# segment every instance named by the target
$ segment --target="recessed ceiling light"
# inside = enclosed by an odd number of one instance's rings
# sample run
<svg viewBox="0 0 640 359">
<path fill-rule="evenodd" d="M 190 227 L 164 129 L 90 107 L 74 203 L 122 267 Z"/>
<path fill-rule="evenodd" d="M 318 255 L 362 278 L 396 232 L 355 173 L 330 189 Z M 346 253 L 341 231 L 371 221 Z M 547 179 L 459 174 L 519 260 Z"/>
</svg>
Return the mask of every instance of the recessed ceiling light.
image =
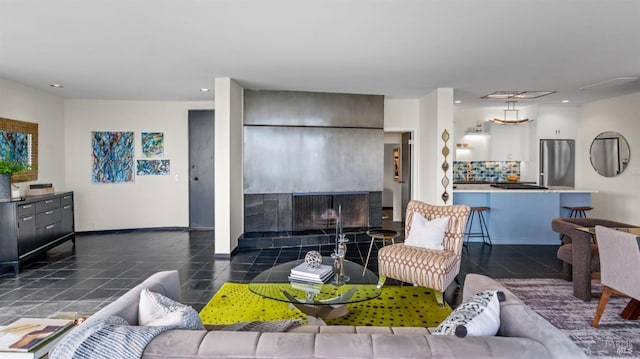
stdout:
<svg viewBox="0 0 640 359">
<path fill-rule="evenodd" d="M 454 102 L 455 104 L 459 104 L 463 101 L 459 100 L 455 100 Z"/>
<path fill-rule="evenodd" d="M 211 90 L 207 88 L 201 88 L 200 91 L 203 92 L 208 92 Z"/>
<path fill-rule="evenodd" d="M 57 83 L 53 83 L 49 85 L 52 87 L 57 88 L 63 88 L 63 85 Z"/>
<path fill-rule="evenodd" d="M 566 100 L 562 100 L 562 103 L 567 103 L 570 101 L 568 100 L 564 99 Z"/>
</svg>

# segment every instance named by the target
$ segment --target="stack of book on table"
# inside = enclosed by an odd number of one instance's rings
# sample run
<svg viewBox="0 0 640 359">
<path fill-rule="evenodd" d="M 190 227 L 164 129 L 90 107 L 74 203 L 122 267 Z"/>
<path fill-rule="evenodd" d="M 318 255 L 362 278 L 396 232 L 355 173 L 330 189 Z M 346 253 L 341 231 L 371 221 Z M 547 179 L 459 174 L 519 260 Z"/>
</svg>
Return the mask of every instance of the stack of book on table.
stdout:
<svg viewBox="0 0 640 359">
<path fill-rule="evenodd" d="M 323 283 L 332 276 L 333 272 L 333 268 L 331 266 L 322 264 L 316 268 L 312 268 L 308 267 L 306 263 L 301 263 L 292 269 L 288 279 L 291 281 L 321 283 Z"/>
<path fill-rule="evenodd" d="M 48 353 L 51 348 L 63 337 L 63 333 L 67 332 L 70 328 L 73 320 L 59 319 L 22 318 L 4 327 L 0 327 L 0 358 L 5 359 L 40 358 Z"/>
</svg>

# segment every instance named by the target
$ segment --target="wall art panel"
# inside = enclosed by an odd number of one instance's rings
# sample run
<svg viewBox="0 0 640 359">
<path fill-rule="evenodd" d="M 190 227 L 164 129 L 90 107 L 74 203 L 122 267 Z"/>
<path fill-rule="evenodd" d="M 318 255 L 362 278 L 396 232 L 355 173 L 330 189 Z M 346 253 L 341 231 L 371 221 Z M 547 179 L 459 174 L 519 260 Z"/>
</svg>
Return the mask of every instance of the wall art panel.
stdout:
<svg viewBox="0 0 640 359">
<path fill-rule="evenodd" d="M 164 157 L 164 137 L 163 132 L 141 132 L 142 156 L 145 158 L 160 158 Z"/>
<path fill-rule="evenodd" d="M 170 175 L 170 160 L 137 160 L 137 175 Z"/>
<path fill-rule="evenodd" d="M 92 183 L 111 183 L 134 182 L 134 132 L 111 132 L 107 131 L 103 132 L 94 131 L 92 134 L 92 155 L 93 159 L 92 174 Z"/>
</svg>

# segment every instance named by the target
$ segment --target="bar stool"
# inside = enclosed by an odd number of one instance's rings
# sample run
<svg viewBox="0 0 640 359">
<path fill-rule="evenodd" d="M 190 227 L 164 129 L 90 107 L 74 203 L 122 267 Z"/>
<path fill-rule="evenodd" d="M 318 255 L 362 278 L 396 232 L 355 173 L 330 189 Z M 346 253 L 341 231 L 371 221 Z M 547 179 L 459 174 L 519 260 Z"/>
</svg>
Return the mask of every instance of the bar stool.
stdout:
<svg viewBox="0 0 640 359">
<path fill-rule="evenodd" d="M 467 236 L 467 240 L 464 244 L 468 244 L 470 237 L 481 237 L 483 241 L 483 244 L 487 244 L 492 247 L 492 242 L 489 233 L 483 214 L 484 211 L 490 210 L 490 207 L 482 206 L 484 207 L 471 207 L 466 227 L 465 236 Z M 474 219 L 477 215 L 480 226 L 480 232 L 471 232 L 473 224 Z"/>
<path fill-rule="evenodd" d="M 397 231 L 388 229 L 373 229 L 367 231 L 366 234 L 371 237 L 371 241 L 370 246 L 364 266 L 363 275 L 366 271 L 370 257 L 371 252 L 373 246 L 376 239 L 383 240 L 383 247 L 386 240 L 391 240 L 392 244 L 395 244 L 395 239 L 399 234 Z"/>
<path fill-rule="evenodd" d="M 592 210 L 594 208 L 587 206 L 563 206 L 563 208 L 571 210 L 569 217 L 570 218 L 587 218 L 586 211 Z"/>
</svg>

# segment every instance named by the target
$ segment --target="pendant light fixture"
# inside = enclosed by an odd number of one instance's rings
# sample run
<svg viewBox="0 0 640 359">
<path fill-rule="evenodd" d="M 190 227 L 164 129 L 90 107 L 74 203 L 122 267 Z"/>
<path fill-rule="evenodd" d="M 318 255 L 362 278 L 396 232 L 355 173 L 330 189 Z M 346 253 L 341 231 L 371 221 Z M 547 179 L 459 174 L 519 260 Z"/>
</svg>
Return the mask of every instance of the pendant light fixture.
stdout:
<svg viewBox="0 0 640 359">
<path fill-rule="evenodd" d="M 502 119 L 495 118 L 490 121 L 499 124 L 511 124 L 515 125 L 520 124 L 524 124 L 533 121 L 529 119 L 519 119 L 519 111 L 515 107 L 517 101 L 506 101 L 507 107 L 504 111 L 504 118 Z"/>
</svg>

